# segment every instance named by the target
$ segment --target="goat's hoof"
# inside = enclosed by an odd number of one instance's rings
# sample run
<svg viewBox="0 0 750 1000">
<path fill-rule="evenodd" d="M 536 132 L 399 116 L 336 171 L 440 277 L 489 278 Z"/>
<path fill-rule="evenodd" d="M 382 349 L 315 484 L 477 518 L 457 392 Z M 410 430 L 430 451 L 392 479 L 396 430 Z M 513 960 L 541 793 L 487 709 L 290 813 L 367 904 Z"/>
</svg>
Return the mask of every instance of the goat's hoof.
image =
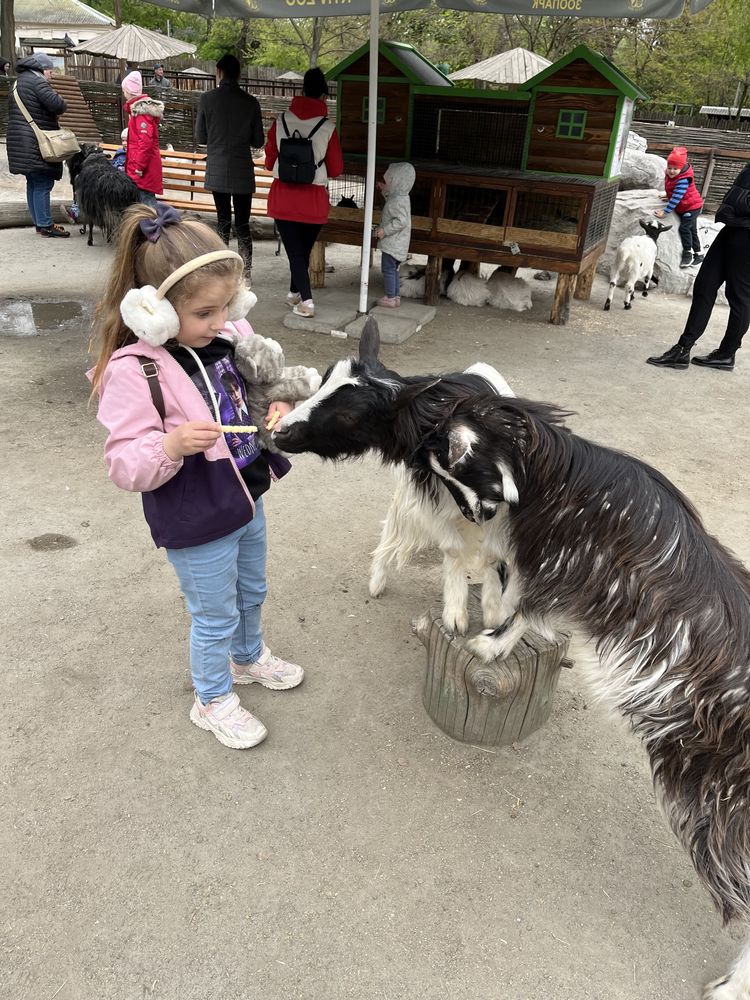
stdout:
<svg viewBox="0 0 750 1000">
<path fill-rule="evenodd" d="M 645 289 L 642 293 L 642 297 L 644 297 L 644 298 L 648 297 L 648 291 L 646 290 Z"/>
<path fill-rule="evenodd" d="M 624 305 L 624 309 L 629 310 L 632 308 L 632 304 L 630 303 L 625 303 Z"/>
<path fill-rule="evenodd" d="M 460 613 L 455 616 L 444 611 L 443 616 L 443 625 L 448 632 L 455 635 L 465 635 L 468 629 L 468 613 Z"/>
<path fill-rule="evenodd" d="M 604 305 L 604 311 L 610 311 L 610 306 L 611 304 L 608 300 Z"/>
</svg>

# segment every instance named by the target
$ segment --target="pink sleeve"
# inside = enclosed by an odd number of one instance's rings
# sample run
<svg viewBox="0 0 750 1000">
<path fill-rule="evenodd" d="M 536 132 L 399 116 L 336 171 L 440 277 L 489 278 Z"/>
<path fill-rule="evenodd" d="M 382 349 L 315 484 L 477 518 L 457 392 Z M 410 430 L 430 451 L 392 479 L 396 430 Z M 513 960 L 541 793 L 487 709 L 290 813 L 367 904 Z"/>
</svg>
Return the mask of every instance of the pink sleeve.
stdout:
<svg viewBox="0 0 750 1000">
<path fill-rule="evenodd" d="M 141 373 L 136 357 L 126 357 L 109 364 L 102 381 L 97 418 L 108 431 L 104 454 L 109 476 L 117 486 L 128 491 L 143 492 L 154 490 L 171 479 L 182 467 L 182 460 L 174 462 L 165 453 L 163 443 L 165 432 L 159 416 L 153 404 L 146 380 Z"/>
</svg>

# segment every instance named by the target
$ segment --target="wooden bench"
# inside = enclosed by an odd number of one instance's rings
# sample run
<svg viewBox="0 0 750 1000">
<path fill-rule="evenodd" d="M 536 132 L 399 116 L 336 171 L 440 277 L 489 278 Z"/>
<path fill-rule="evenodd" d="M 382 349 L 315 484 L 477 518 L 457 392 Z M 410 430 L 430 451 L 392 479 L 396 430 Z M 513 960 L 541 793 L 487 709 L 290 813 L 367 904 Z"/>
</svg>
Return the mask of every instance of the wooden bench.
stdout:
<svg viewBox="0 0 750 1000">
<path fill-rule="evenodd" d="M 211 192 L 205 189 L 206 155 L 202 153 L 193 153 L 177 150 L 162 150 L 161 151 L 164 193 L 157 197 L 179 210 L 201 212 L 215 213 L 215 207 Z M 256 189 L 252 199 L 251 216 L 266 217 L 268 196 L 273 179 L 272 173 L 263 167 L 263 161 L 254 161 Z M 119 147 L 112 144 L 101 144 L 101 149 L 111 157 Z"/>
</svg>

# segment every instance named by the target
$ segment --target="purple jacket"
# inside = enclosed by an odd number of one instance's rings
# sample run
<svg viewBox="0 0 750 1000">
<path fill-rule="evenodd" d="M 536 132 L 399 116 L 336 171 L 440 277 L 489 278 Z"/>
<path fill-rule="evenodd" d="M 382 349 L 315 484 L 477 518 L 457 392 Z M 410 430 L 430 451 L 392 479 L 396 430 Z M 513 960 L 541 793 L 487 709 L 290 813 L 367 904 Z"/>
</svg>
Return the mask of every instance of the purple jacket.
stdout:
<svg viewBox="0 0 750 1000">
<path fill-rule="evenodd" d="M 205 452 L 173 461 L 165 453 L 163 443 L 165 433 L 190 420 L 216 420 L 192 380 L 166 349 L 139 342 L 121 348 L 112 355 L 102 379 L 97 417 L 108 431 L 104 454 L 110 478 L 119 488 L 142 493 L 144 513 L 156 545 L 168 548 L 183 548 L 202 544 L 226 536 L 249 522 L 254 517 L 254 502 L 231 456 L 224 434 Z M 147 356 L 157 362 L 166 413 L 163 424 L 154 406 L 147 380 L 141 370 L 137 355 Z M 249 336 L 254 332 L 246 320 L 226 325 L 227 333 Z M 272 474 L 283 475 L 289 466 L 282 463 L 277 470 L 272 464 Z"/>
</svg>

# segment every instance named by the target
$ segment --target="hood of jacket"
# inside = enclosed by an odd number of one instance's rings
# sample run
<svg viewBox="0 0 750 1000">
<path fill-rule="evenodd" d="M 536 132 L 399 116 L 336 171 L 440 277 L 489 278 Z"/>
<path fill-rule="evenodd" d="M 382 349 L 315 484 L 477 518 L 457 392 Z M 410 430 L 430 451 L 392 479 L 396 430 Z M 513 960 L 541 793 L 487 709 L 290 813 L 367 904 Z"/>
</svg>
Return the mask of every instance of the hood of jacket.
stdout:
<svg viewBox="0 0 750 1000">
<path fill-rule="evenodd" d="M 20 75 L 25 72 L 33 71 L 42 75 L 44 71 L 44 67 L 39 62 L 35 55 L 31 55 L 18 61 L 16 65 L 16 73 Z"/>
<path fill-rule="evenodd" d="M 384 178 L 387 188 L 386 193 L 390 195 L 403 196 L 408 195 L 415 181 L 415 169 L 409 162 L 402 162 L 398 163 L 392 163 L 385 171 Z"/>
<path fill-rule="evenodd" d="M 126 108 L 129 114 L 134 115 L 144 114 L 159 119 L 163 116 L 165 106 L 163 102 L 157 100 L 146 95 L 140 95 L 126 102 Z"/>
<path fill-rule="evenodd" d="M 328 108 L 325 101 L 305 96 L 297 96 L 292 99 L 289 109 L 291 113 L 303 120 L 314 118 L 320 118 L 328 115 Z"/>
</svg>

